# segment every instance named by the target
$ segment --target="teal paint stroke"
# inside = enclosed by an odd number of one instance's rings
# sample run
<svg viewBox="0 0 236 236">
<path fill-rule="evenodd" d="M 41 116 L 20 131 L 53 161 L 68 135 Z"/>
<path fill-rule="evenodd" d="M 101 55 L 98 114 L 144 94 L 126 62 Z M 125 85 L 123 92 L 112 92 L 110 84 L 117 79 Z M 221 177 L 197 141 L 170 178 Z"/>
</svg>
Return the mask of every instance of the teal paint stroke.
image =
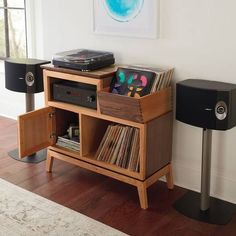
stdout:
<svg viewBox="0 0 236 236">
<path fill-rule="evenodd" d="M 110 16 L 111 17 L 115 20 L 121 22 L 125 22 L 130 21 L 136 17 L 138 15 L 139 15 L 143 7 L 144 0 L 104 0 L 104 4 L 107 11 Z"/>
</svg>

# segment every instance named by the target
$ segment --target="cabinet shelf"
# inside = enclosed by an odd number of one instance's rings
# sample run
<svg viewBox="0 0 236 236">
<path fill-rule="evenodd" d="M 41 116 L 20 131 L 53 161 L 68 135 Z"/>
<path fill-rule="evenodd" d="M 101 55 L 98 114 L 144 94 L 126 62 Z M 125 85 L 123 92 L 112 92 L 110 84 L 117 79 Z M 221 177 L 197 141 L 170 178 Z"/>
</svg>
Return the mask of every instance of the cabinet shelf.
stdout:
<svg viewBox="0 0 236 236">
<path fill-rule="evenodd" d="M 53 145 L 49 147 L 49 149 L 57 152 L 60 153 L 71 156 L 75 158 L 79 159 L 81 155 L 80 156 L 80 151 L 76 151 L 66 148 L 55 145 Z"/>
<path fill-rule="evenodd" d="M 77 113 L 88 114 L 95 116 L 97 115 L 97 111 L 92 109 L 76 105 L 66 103 L 62 102 L 54 101 L 48 101 L 48 106 L 57 108 L 73 112 Z"/>
<path fill-rule="evenodd" d="M 53 101 L 48 101 L 47 104 L 48 106 L 66 110 L 69 111 L 82 114 L 101 119 L 110 121 L 121 124 L 132 126 L 138 128 L 143 127 L 144 124 L 137 122 L 126 120 L 115 117 L 110 116 L 108 115 L 104 115 L 95 110 L 88 108 L 76 105 L 61 102 Z"/>
<path fill-rule="evenodd" d="M 111 114 L 101 114 L 99 104 L 97 104 L 97 110 L 54 100 L 52 94 L 52 84 L 62 80 L 71 81 L 95 85 L 98 93 L 108 87 L 111 77 L 115 72 L 115 67 L 113 70 L 100 70 L 90 73 L 74 72 L 64 69 L 60 70 L 49 65 L 44 65 L 44 83 L 45 101 L 46 107 L 23 115 L 19 116 L 18 128 L 19 134 L 19 147 L 21 158 L 48 146 L 46 166 L 48 172 L 52 172 L 53 162 L 55 158 L 110 177 L 137 187 L 141 207 L 145 210 L 148 206 L 147 195 L 147 188 L 151 185 L 158 181 L 159 177 L 166 176 L 168 189 L 173 189 L 173 183 L 171 163 L 172 133 L 172 114 L 170 106 L 166 109 L 144 122 L 128 120 L 124 117 L 116 117 Z M 132 144 L 138 143 L 132 147 L 133 153 L 128 151 L 126 156 L 121 150 L 118 156 L 123 155 L 127 157 L 132 153 L 134 159 L 139 166 L 138 172 L 133 171 L 105 161 L 95 159 L 96 153 L 109 125 L 111 125 L 117 124 L 132 127 L 131 130 L 135 130 L 134 135 L 124 135 L 126 131 L 121 131 L 123 136 L 117 136 L 116 141 L 124 137 L 135 137 L 136 141 L 132 141 Z M 80 151 L 72 150 L 56 145 L 58 136 L 64 136 L 68 128 L 73 123 L 78 123 L 80 134 Z M 171 89 L 165 93 L 165 102 L 171 105 Z M 139 149 L 139 160 L 134 154 Z M 118 145 L 114 140 L 113 145 Z M 116 150 L 111 148 L 117 152 L 119 145 Z M 109 153 L 108 158 L 112 157 Z M 131 141 L 129 143 L 131 148 Z M 117 129 L 122 130 L 122 128 Z"/>
<path fill-rule="evenodd" d="M 133 177 L 137 179 L 142 179 L 142 177 L 139 172 L 134 172 L 124 168 L 120 167 L 116 165 L 112 164 L 103 161 L 99 161 L 95 159 L 94 160 L 95 153 L 81 157 L 81 160 L 83 160 L 90 163 L 94 164 L 98 166 L 103 167 L 110 170 L 114 171 L 118 173 L 125 174 L 125 175 Z"/>
</svg>

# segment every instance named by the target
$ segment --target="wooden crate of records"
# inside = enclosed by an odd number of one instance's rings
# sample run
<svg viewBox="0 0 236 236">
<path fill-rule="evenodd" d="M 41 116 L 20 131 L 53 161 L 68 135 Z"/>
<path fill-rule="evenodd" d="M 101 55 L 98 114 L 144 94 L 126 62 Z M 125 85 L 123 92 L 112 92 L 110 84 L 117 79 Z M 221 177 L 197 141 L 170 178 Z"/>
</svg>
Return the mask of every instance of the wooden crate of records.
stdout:
<svg viewBox="0 0 236 236">
<path fill-rule="evenodd" d="M 98 91 L 98 100 L 101 113 L 107 115 L 116 117 L 141 123 L 144 123 L 172 110 L 171 91 L 171 83 L 174 69 L 138 69 L 137 67 L 127 68 L 122 67 L 117 70 L 115 78 L 114 78 L 110 88 L 106 88 L 102 91 Z"/>
</svg>

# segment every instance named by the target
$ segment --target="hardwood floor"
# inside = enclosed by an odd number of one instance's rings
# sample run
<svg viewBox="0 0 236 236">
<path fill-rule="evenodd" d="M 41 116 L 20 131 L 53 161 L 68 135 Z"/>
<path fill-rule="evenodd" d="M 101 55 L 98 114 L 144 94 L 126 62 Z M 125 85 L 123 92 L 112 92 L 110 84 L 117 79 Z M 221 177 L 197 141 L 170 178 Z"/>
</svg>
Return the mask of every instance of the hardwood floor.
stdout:
<svg viewBox="0 0 236 236">
<path fill-rule="evenodd" d="M 72 209 L 113 227 L 131 235 L 166 235 L 185 236 L 206 235 L 218 236 L 222 235 L 231 236 L 236 236 L 236 215 L 228 225 L 222 226 L 217 226 L 199 222 L 188 218 L 180 214 L 173 209 L 171 205 L 187 191 L 179 187 L 175 187 L 174 190 L 168 190 L 165 183 L 159 182 L 148 189 L 149 206 L 148 210 L 141 210 L 139 205 L 138 194 L 136 188 L 101 175 L 93 173 L 63 162 L 55 160 L 53 171 L 51 174 L 45 172 L 45 161 L 38 164 L 32 164 L 20 162 L 8 157 L 7 152 L 17 147 L 17 139 L 16 135 L 17 131 L 16 125 L 16 121 L 6 118 L 0 116 L 0 178 L 4 179 L 21 187 Z"/>
</svg>

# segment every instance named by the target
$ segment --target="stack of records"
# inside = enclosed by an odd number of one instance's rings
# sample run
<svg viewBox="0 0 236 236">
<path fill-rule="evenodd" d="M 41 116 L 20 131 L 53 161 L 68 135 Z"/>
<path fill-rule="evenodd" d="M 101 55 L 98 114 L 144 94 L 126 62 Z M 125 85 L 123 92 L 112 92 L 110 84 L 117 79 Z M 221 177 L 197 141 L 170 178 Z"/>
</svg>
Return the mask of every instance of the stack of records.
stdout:
<svg viewBox="0 0 236 236">
<path fill-rule="evenodd" d="M 80 146 L 79 139 L 77 138 L 70 139 L 68 135 L 63 135 L 65 136 L 58 136 L 57 142 L 56 145 L 76 151 L 80 151 Z"/>
<path fill-rule="evenodd" d="M 139 98 L 148 94 L 157 92 L 168 87 L 170 87 L 173 74 L 174 70 L 173 68 L 167 69 L 152 68 L 144 67 L 138 65 L 136 66 L 127 66 L 119 67 L 116 73 L 116 76 L 114 76 L 111 85 L 111 92 L 116 94 Z"/>
<path fill-rule="evenodd" d="M 95 156 L 95 160 L 103 161 L 108 163 L 113 164 L 126 169 L 137 172 L 139 171 L 139 157 L 140 159 L 139 150 L 139 140 L 140 138 L 139 133 L 139 129 L 133 127 L 125 126 L 118 124 L 114 125 L 109 125 L 104 136 L 102 140 Z"/>
</svg>

